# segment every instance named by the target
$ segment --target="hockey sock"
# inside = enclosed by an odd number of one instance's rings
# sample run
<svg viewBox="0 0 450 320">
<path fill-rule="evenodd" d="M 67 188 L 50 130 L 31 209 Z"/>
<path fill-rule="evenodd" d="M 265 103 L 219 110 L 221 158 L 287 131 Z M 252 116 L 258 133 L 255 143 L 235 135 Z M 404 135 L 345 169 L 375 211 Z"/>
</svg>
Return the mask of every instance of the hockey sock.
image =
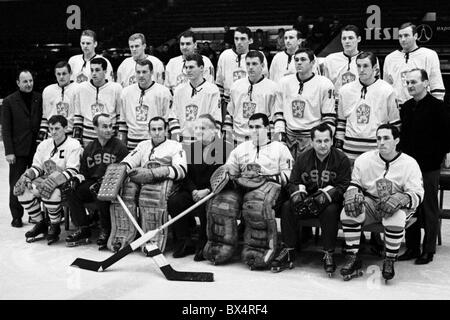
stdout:
<svg viewBox="0 0 450 320">
<path fill-rule="evenodd" d="M 348 253 L 352 253 L 356 254 L 358 252 L 360 244 L 361 224 L 357 223 L 351 223 L 346 221 L 346 222 L 342 221 L 342 227 L 343 229 L 346 246 L 346 250 Z"/>
<path fill-rule="evenodd" d="M 34 197 L 30 200 L 26 200 L 20 201 L 20 203 L 27 212 L 30 217 L 32 221 L 38 222 L 42 220 L 43 218 L 42 214 L 41 213 L 41 208 L 39 199 L 35 197 Z"/>
<path fill-rule="evenodd" d="M 404 234 L 404 230 L 402 227 L 399 231 L 399 228 L 390 226 L 391 227 L 385 227 L 385 236 L 386 256 L 389 257 L 396 257 L 399 251 Z"/>
</svg>

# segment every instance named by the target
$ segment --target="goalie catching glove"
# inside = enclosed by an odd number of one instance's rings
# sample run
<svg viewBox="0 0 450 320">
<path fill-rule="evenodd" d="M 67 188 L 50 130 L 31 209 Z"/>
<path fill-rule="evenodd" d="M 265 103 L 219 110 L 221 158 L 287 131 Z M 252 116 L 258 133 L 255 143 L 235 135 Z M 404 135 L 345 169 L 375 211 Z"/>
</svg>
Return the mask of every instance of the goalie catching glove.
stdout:
<svg viewBox="0 0 450 320">
<path fill-rule="evenodd" d="M 363 194 L 362 194 L 358 188 L 352 188 L 347 190 L 344 194 L 344 201 L 345 212 L 348 216 L 355 217 L 359 216 L 362 213 L 365 199 Z"/>
<path fill-rule="evenodd" d="M 31 181 L 36 178 L 34 171 L 30 168 L 25 171 L 21 176 L 15 185 L 13 189 L 13 193 L 15 196 L 19 196 L 23 194 L 24 193 L 26 188 L 30 189 L 31 187 Z"/>
<path fill-rule="evenodd" d="M 61 185 L 67 181 L 66 177 L 60 172 L 56 171 L 52 173 L 39 185 L 41 186 L 38 187 L 41 197 L 44 198 L 48 199 L 57 187 Z"/>
<path fill-rule="evenodd" d="M 169 166 L 162 166 L 150 169 L 141 167 L 132 169 L 128 174 L 131 181 L 140 184 L 152 183 L 164 180 L 168 178 L 170 174 Z"/>
<path fill-rule="evenodd" d="M 380 213 L 382 217 L 388 217 L 392 216 L 395 212 L 402 208 L 407 207 L 408 207 L 411 201 L 410 197 L 407 194 L 403 193 L 394 193 L 378 203 L 376 208 Z"/>
</svg>

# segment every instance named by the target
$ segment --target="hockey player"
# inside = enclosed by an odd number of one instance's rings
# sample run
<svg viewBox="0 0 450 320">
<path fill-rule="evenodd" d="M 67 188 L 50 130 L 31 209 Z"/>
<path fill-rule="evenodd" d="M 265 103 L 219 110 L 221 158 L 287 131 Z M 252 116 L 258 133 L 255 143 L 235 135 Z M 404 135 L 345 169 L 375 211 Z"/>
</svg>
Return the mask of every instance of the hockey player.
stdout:
<svg viewBox="0 0 450 320">
<path fill-rule="evenodd" d="M 164 66 L 162 62 L 156 57 L 152 55 L 148 55 L 145 53 L 146 45 L 146 41 L 145 36 L 141 33 L 135 33 L 129 37 L 128 42 L 130 50 L 132 57 L 127 58 L 122 61 L 117 70 L 117 82 L 123 86 L 121 87 L 126 87 L 137 82 L 136 79 L 135 69 L 137 61 L 144 60 L 148 60 L 153 64 L 152 80 L 160 84 L 164 84 Z"/>
<path fill-rule="evenodd" d="M 96 243 L 101 247 L 105 247 L 110 233 L 111 225 L 110 214 L 109 210 L 110 202 L 97 200 L 97 193 L 107 166 L 112 163 L 120 162 L 128 153 L 126 146 L 118 139 L 112 136 L 113 133 L 111 117 L 107 114 L 101 113 L 94 116 L 93 123 L 96 133 L 97 138 L 90 142 L 83 152 L 80 167 L 80 173 L 73 178 L 77 185 L 74 191 L 67 196 L 67 202 L 70 209 L 70 213 L 73 223 L 78 229 L 66 238 L 66 246 L 75 246 L 82 243 L 88 243 L 91 232 L 88 219 L 85 208 L 85 203 L 94 203 L 99 212 L 100 232 Z"/>
<path fill-rule="evenodd" d="M 61 204 L 62 194 L 67 187 L 67 182 L 79 172 L 82 147 L 78 141 L 70 137 L 66 136 L 65 130 L 67 126 L 67 120 L 61 115 L 54 115 L 48 120 L 51 137 L 45 140 L 39 144 L 33 159 L 32 167 L 26 170 L 14 187 L 14 193 L 18 198 L 20 203 L 28 213 L 32 221 L 37 222 L 35 226 L 29 231 L 25 235 L 27 242 L 33 242 L 41 235 L 46 235 L 47 240 L 49 245 L 59 240 L 61 215 L 63 210 Z M 41 209 L 41 200 L 47 211 L 50 222 L 48 226 Z"/>
<path fill-rule="evenodd" d="M 390 280 L 395 276 L 394 265 L 403 237 L 406 223 L 414 213 L 423 198 L 424 192 L 421 172 L 416 160 L 406 154 L 396 151 L 396 147 L 399 142 L 399 131 L 393 124 L 383 124 L 376 129 L 377 149 L 366 152 L 355 160 L 350 186 L 344 194 L 345 207 L 341 214 L 341 222 L 343 228 L 347 255 L 345 263 L 341 270 L 344 280 L 350 280 L 355 274 L 360 274 L 362 263 L 358 255 L 360 240 L 360 234 L 362 226 L 381 221 L 384 227 L 385 258 L 383 264 L 382 275 L 385 280 Z"/>
<path fill-rule="evenodd" d="M 298 223 L 300 219 L 308 219 L 317 217 L 320 221 L 324 253 L 323 259 L 324 269 L 330 275 L 335 272 L 336 266 L 333 256 L 335 248 L 338 229 L 339 216 L 342 209 L 343 195 L 349 185 L 351 176 L 351 167 L 349 159 L 343 152 L 333 147 L 333 131 L 325 122 L 311 129 L 312 148 L 300 153 L 295 160 L 288 187 L 290 199 L 283 204 L 281 216 L 281 232 L 283 243 L 279 252 L 272 262 L 272 272 L 278 272 L 288 268 L 292 268 L 295 260 L 295 247 L 297 243 L 299 227 Z"/>
<path fill-rule="evenodd" d="M 338 113 L 338 122 L 336 134 L 336 146 L 344 151 L 352 163 L 361 154 L 365 152 L 376 148 L 377 143 L 376 138 L 376 130 L 379 125 L 385 123 L 390 123 L 400 127 L 400 120 L 398 107 L 394 90 L 388 83 L 376 77 L 377 69 L 377 57 L 371 52 L 362 52 L 357 56 L 356 61 L 358 71 L 359 81 L 354 81 L 342 86 L 339 92 Z"/>
<path fill-rule="evenodd" d="M 285 135 L 285 125 L 283 117 L 281 101 L 281 94 L 279 86 L 271 80 L 266 78 L 263 73 L 265 66 L 265 57 L 261 52 L 253 50 L 246 54 L 245 61 L 248 74 L 245 78 L 240 79 L 233 83 L 230 90 L 230 101 L 227 108 L 227 114 L 224 121 L 224 131 L 229 142 L 231 134 L 236 144 L 249 140 L 251 135 L 248 126 L 248 119 L 255 113 L 262 113 L 268 116 L 274 128 L 274 140 L 281 141 L 284 133 Z"/>
<path fill-rule="evenodd" d="M 102 57 L 92 59 L 91 64 L 92 79 L 79 85 L 79 87 L 75 95 L 75 108 L 73 137 L 80 140 L 85 147 L 96 138 L 94 127 L 92 123 L 93 117 L 98 113 L 106 113 L 111 114 L 115 136 L 117 133 L 117 118 L 119 118 L 120 106 L 121 102 L 120 98 L 122 87 L 117 83 L 111 82 L 106 79 L 106 75 L 107 61 Z"/>
<path fill-rule="evenodd" d="M 406 75 L 408 71 L 414 68 L 424 69 L 427 73 L 429 78 L 430 94 L 443 101 L 445 93 L 440 67 L 440 62 L 437 53 L 433 50 L 426 48 L 417 46 L 417 39 L 418 35 L 414 24 L 408 22 L 401 25 L 398 32 L 399 42 L 403 50 L 397 50 L 387 55 L 384 62 L 383 73 L 383 79 L 392 85 L 395 90 L 399 105 L 412 98 L 408 92 L 406 82 Z"/>
<path fill-rule="evenodd" d="M 131 182 L 126 182 L 122 189 L 122 198 L 132 213 L 136 215 L 136 207 L 139 206 L 141 225 L 144 232 L 158 228 L 167 218 L 167 201 L 173 185 L 184 178 L 187 170 L 186 155 L 181 143 L 166 138 L 167 124 L 164 118 L 157 116 L 149 120 L 150 139 L 139 143 L 135 149 L 129 154 L 125 158 L 121 163 L 127 165 L 127 172 Z M 111 207 L 111 219 L 112 225 L 111 234 L 108 240 L 108 248 L 114 251 L 119 250 L 135 239 L 136 230 L 118 202 L 113 201 Z M 164 250 L 167 233 L 161 232 L 158 239 L 154 238 L 153 241 L 157 242 L 161 250 Z"/>
<path fill-rule="evenodd" d="M 46 87 L 43 92 L 43 111 L 38 140 L 42 141 L 48 137 L 48 120 L 52 115 L 59 114 L 64 116 L 68 120 L 67 133 L 68 136 L 72 136 L 73 127 L 74 107 L 75 94 L 78 87 L 78 84 L 70 80 L 71 74 L 72 74 L 70 64 L 65 61 L 61 61 L 56 64 L 54 69 L 57 82 Z"/>
<path fill-rule="evenodd" d="M 262 113 L 255 113 L 249 117 L 248 126 L 251 132 L 251 141 L 246 141 L 235 148 L 230 154 L 225 166 L 230 176 L 236 183 L 237 187 L 231 190 L 222 191 L 209 201 L 207 208 L 207 231 L 208 241 L 204 249 L 204 257 L 215 264 L 225 263 L 231 259 L 236 250 L 238 238 L 237 227 L 237 219 L 243 219 L 245 223 L 244 238 L 244 247 L 241 255 L 242 259 L 252 270 L 269 267 L 274 256 L 278 241 L 275 211 L 284 200 L 282 188 L 286 186 L 291 172 L 293 159 L 288 149 L 283 143 L 276 141 L 270 142 L 268 135 L 270 131 L 268 116 Z"/>
<path fill-rule="evenodd" d="M 302 48 L 296 51 L 294 57 L 297 73 L 283 77 L 279 82 L 282 94 L 283 114 L 286 124 L 286 139 L 287 145 L 294 157 L 310 145 L 310 130 L 320 123 L 327 123 L 335 131 L 336 123 L 336 117 L 333 85 L 330 80 L 313 72 L 314 63 L 315 63 L 313 50 Z"/>
<path fill-rule="evenodd" d="M 90 65 L 92 60 L 95 58 L 102 57 L 101 55 L 95 53 L 95 49 L 97 46 L 97 42 L 96 33 L 91 30 L 84 30 L 81 35 L 80 42 L 80 46 L 83 52 L 82 54 L 72 56 L 68 62 L 70 64 L 72 72 L 71 79 L 69 80 L 79 83 L 91 80 L 91 69 Z M 105 68 L 106 74 L 106 79 L 111 82 L 113 81 L 113 69 L 111 63 L 107 59 L 103 57 L 107 63 L 107 68 Z"/>
<path fill-rule="evenodd" d="M 205 197 L 211 192 L 210 179 L 214 171 L 220 166 L 224 164 L 233 148 L 232 144 L 219 137 L 216 121 L 210 114 L 202 114 L 195 120 L 194 133 L 196 138 L 195 142 L 188 144 L 182 144 L 186 151 L 188 167 L 186 178 L 182 181 L 180 189 L 169 198 L 168 203 L 169 216 L 174 217 Z M 173 256 L 175 258 L 183 257 L 187 255 L 195 252 L 194 261 L 204 261 L 203 250 L 207 240 L 206 231 L 206 203 L 196 209 L 191 213 L 180 219 L 172 228 L 174 236 L 176 240 Z M 194 215 L 199 217 L 200 227 L 198 240 L 195 244 L 191 238 L 190 226 L 195 225 Z"/>
<path fill-rule="evenodd" d="M 220 90 L 222 106 L 222 118 L 225 118 L 228 103 L 230 99 L 230 90 L 232 85 L 236 80 L 247 77 L 246 60 L 246 56 L 249 51 L 249 45 L 253 42 L 251 30 L 247 27 L 242 26 L 236 28 L 234 32 L 234 48 L 224 50 L 220 55 L 218 60 L 216 78 L 216 83 Z M 267 78 L 268 74 L 268 63 L 266 58 L 263 54 L 264 61 L 263 66 L 263 73 Z"/>
<path fill-rule="evenodd" d="M 127 146 L 130 151 L 134 149 L 140 142 L 149 139 L 148 123 L 151 118 L 158 116 L 163 117 L 169 124 L 169 134 L 172 139 L 177 140 L 179 136 L 179 123 L 172 111 L 171 107 L 172 101 L 172 96 L 166 87 L 152 80 L 153 66 L 151 61 L 147 60 L 140 60 L 135 63 L 135 70 L 137 82 L 123 89 L 121 96 L 121 103 L 120 118 L 118 122 L 119 132 L 119 137 Z"/>
<path fill-rule="evenodd" d="M 196 40 L 195 33 L 191 31 L 185 31 L 180 35 L 179 40 L 180 50 L 182 54 L 169 60 L 166 66 L 165 77 L 165 85 L 170 89 L 173 94 L 177 86 L 188 81 L 186 74 L 185 65 L 185 59 L 188 54 L 192 54 L 195 52 Z M 203 76 L 208 82 L 214 83 L 214 68 L 209 58 L 202 55 L 204 63 Z"/>
<path fill-rule="evenodd" d="M 220 95 L 218 87 L 214 84 L 207 81 L 204 77 L 204 62 L 201 55 L 194 53 L 185 56 L 185 67 L 186 75 L 189 81 L 178 86 L 175 90 L 174 94 L 173 111 L 180 124 L 182 141 L 187 143 L 191 142 L 195 139 L 194 132 L 194 123 L 200 114 L 209 114 L 216 120 L 216 124 L 220 132 L 222 122 L 220 104 Z"/>
</svg>

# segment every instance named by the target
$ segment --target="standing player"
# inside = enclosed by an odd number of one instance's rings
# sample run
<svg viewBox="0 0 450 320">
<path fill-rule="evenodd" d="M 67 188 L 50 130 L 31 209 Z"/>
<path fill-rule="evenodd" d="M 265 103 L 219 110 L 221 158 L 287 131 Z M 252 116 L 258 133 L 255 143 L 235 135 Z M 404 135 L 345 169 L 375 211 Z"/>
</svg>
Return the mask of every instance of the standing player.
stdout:
<svg viewBox="0 0 450 320">
<path fill-rule="evenodd" d="M 274 82 L 263 75 L 265 57 L 261 52 L 253 50 L 246 55 L 245 61 L 248 73 L 248 77 L 240 79 L 233 83 L 230 90 L 230 101 L 227 108 L 227 113 L 224 123 L 224 129 L 227 135 L 226 139 L 229 140 L 232 132 L 233 139 L 237 144 L 250 139 L 250 132 L 248 128 L 248 119 L 255 113 L 264 113 L 271 121 L 271 126 L 274 126 L 274 135 L 273 139 L 280 141 L 285 133 L 285 125 L 283 117 L 281 101 L 281 93 L 278 85 Z"/>
<path fill-rule="evenodd" d="M 365 152 L 376 148 L 377 143 L 376 136 L 376 131 L 379 125 L 385 123 L 390 123 L 399 127 L 400 125 L 400 118 L 394 90 L 388 83 L 376 77 L 377 69 L 377 57 L 371 52 L 362 52 L 357 56 L 356 61 L 359 77 L 359 81 L 354 81 L 342 86 L 339 93 L 338 112 L 338 124 L 336 134 L 336 146 L 342 149 L 352 162 L 361 154 Z"/>
<path fill-rule="evenodd" d="M 249 51 L 249 46 L 253 42 L 251 29 L 241 26 L 236 28 L 234 32 L 234 47 L 231 49 L 227 49 L 222 52 L 219 57 L 217 66 L 216 83 L 220 90 L 222 106 L 222 118 L 225 118 L 228 103 L 230 99 L 230 90 L 232 85 L 236 80 L 247 77 L 246 60 L 246 56 Z M 266 58 L 263 54 L 264 61 L 263 66 L 263 73 L 267 78 L 268 74 L 268 63 Z"/>
<path fill-rule="evenodd" d="M 341 214 L 341 221 L 344 233 L 346 252 L 346 261 L 341 270 L 344 280 L 349 280 L 358 273 L 362 266 L 362 262 L 358 256 L 362 226 L 381 221 L 384 227 L 384 242 L 386 252 L 382 270 L 383 279 L 390 280 L 395 276 L 394 265 L 404 234 L 405 225 L 412 216 L 422 200 L 424 193 L 421 171 L 416 161 L 406 154 L 396 151 L 396 147 L 399 142 L 399 130 L 391 124 L 383 124 L 376 129 L 377 149 L 366 152 L 355 160 L 350 186 L 344 194 L 345 208 Z"/>
<path fill-rule="evenodd" d="M 295 159 L 298 154 L 310 145 L 311 140 L 310 135 L 310 130 L 317 125 L 321 123 L 327 123 L 332 129 L 334 134 L 336 123 L 336 117 L 333 85 L 330 80 L 323 76 L 317 75 L 312 71 L 315 63 L 313 50 L 302 48 L 296 51 L 294 58 L 297 73 L 286 76 L 280 80 L 280 84 L 283 102 L 283 113 L 286 124 L 286 139 L 287 145 Z"/>
<path fill-rule="evenodd" d="M 46 87 L 43 92 L 43 111 L 39 134 L 39 140 L 41 141 L 47 138 L 48 134 L 48 119 L 52 116 L 58 114 L 63 116 L 68 120 L 67 133 L 68 136 L 72 136 L 74 111 L 74 99 L 78 84 L 70 80 L 71 74 L 71 68 L 67 61 L 60 61 L 55 66 L 55 74 L 57 82 Z"/>
<path fill-rule="evenodd" d="M 399 105 L 412 98 L 408 92 L 406 82 L 406 75 L 409 70 L 416 68 L 423 69 L 427 72 L 429 78 L 430 94 L 443 101 L 445 93 L 440 67 L 440 62 L 437 53 L 433 50 L 426 48 L 417 46 L 417 39 L 418 35 L 414 24 L 408 22 L 401 25 L 399 29 L 399 40 L 402 50 L 397 50 L 386 56 L 383 69 L 383 79 L 392 85 L 395 90 Z"/>
<path fill-rule="evenodd" d="M 179 125 L 175 117 L 171 112 L 172 97 L 169 90 L 164 86 L 152 80 L 153 66 L 149 60 L 140 60 L 135 63 L 135 71 L 137 82 L 123 89 L 121 96 L 121 103 L 120 118 L 118 122 L 120 139 L 126 144 L 129 150 L 133 149 L 142 141 L 149 139 L 148 123 L 151 118 L 158 116 L 163 117 L 169 124 L 169 133 L 173 140 L 177 140 L 179 133 Z"/>
<path fill-rule="evenodd" d="M 97 138 L 90 143 L 84 150 L 82 155 L 80 167 L 80 174 L 75 176 L 78 185 L 73 192 L 68 195 L 67 200 L 70 210 L 71 219 L 78 230 L 71 234 L 66 239 L 66 246 L 75 246 L 88 241 L 91 234 L 89 226 L 89 220 L 86 214 L 85 203 L 90 203 L 94 202 L 99 212 L 100 232 L 96 243 L 101 247 L 105 247 L 110 233 L 111 225 L 110 214 L 109 210 L 110 202 L 97 200 L 97 194 L 107 166 L 112 163 L 120 162 L 128 153 L 126 146 L 118 139 L 112 136 L 113 133 L 111 117 L 107 114 L 101 113 L 94 116 L 93 123 L 96 132 Z"/>
<path fill-rule="evenodd" d="M 34 156 L 32 166 L 24 172 L 14 188 L 14 193 L 18 198 L 20 203 L 28 213 L 32 221 L 37 221 L 36 225 L 29 231 L 25 235 L 27 242 L 33 242 L 41 235 L 45 234 L 49 245 L 59 240 L 61 215 L 63 210 L 61 204 L 63 190 L 66 183 L 79 172 L 82 148 L 79 142 L 71 137 L 67 137 L 65 131 L 67 124 L 67 120 L 61 115 L 54 115 L 48 120 L 51 137 L 41 142 L 38 146 Z M 47 210 L 50 224 L 48 226 L 41 209 L 41 200 Z"/>
<path fill-rule="evenodd" d="M 165 78 L 165 84 L 171 91 L 173 93 L 176 87 L 182 83 L 186 83 L 188 80 L 185 69 L 185 60 L 187 55 L 195 53 L 196 39 L 195 34 L 191 31 L 187 31 L 180 34 L 179 40 L 180 50 L 182 54 L 169 60 L 168 64 L 166 65 Z M 214 68 L 209 58 L 205 56 L 202 56 L 204 63 L 203 77 L 209 82 L 214 83 Z"/>
<path fill-rule="evenodd" d="M 120 106 L 120 98 L 122 87 L 117 83 L 111 82 L 106 79 L 107 60 L 101 58 L 94 58 L 91 62 L 91 66 L 92 80 L 80 84 L 75 96 L 75 109 L 73 137 L 79 139 L 85 147 L 97 137 L 92 122 L 94 116 L 98 113 L 106 113 L 111 115 L 115 134 L 117 134 L 117 118 L 119 118 Z"/>
<path fill-rule="evenodd" d="M 145 36 L 141 33 L 135 33 L 129 37 L 128 42 L 130 50 L 132 57 L 129 57 L 123 60 L 119 66 L 117 72 L 117 82 L 123 86 L 121 87 L 126 87 L 132 84 L 136 83 L 136 78 L 135 71 L 136 63 L 141 60 L 148 60 L 153 64 L 152 80 L 160 84 L 164 84 L 164 66 L 162 62 L 156 57 L 152 55 L 148 55 L 145 53 L 146 45 L 146 41 Z"/>
<path fill-rule="evenodd" d="M 97 42 L 96 33 L 91 30 L 84 30 L 81 35 L 80 41 L 80 45 L 83 52 L 82 54 L 76 55 L 71 57 L 68 62 L 70 64 L 72 72 L 71 81 L 79 83 L 87 81 L 91 79 L 91 69 L 90 65 L 92 60 L 95 58 L 102 57 L 102 56 L 95 53 L 95 49 L 97 46 Z M 105 58 L 107 64 L 107 68 L 105 68 L 106 74 L 106 79 L 109 81 L 113 81 L 113 69 L 111 63 Z"/>
<path fill-rule="evenodd" d="M 199 115 L 204 114 L 210 114 L 216 121 L 216 125 L 220 132 L 221 126 L 221 122 L 220 95 L 218 87 L 214 84 L 206 81 L 204 77 L 204 62 L 201 55 L 194 53 L 185 56 L 185 68 L 187 77 L 190 82 L 181 84 L 175 89 L 173 107 L 173 111 L 180 124 L 182 141 L 187 142 L 195 140 L 194 133 L 194 124 Z"/>
</svg>

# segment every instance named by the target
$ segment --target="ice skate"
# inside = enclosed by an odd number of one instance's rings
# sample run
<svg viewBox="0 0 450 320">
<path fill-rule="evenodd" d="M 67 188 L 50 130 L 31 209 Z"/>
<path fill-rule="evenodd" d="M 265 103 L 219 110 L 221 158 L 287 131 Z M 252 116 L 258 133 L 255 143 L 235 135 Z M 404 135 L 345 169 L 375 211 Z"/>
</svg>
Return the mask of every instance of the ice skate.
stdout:
<svg viewBox="0 0 450 320">
<path fill-rule="evenodd" d="M 325 251 L 323 258 L 322 257 L 324 269 L 330 278 L 332 277 L 336 269 L 336 266 L 333 255 L 333 252 L 331 252 Z"/>
<path fill-rule="evenodd" d="M 271 264 L 271 271 L 275 273 L 280 272 L 286 269 L 290 269 L 294 268 L 295 253 L 295 249 L 291 248 L 283 247 L 279 252 L 277 256 L 274 259 Z"/>
<path fill-rule="evenodd" d="M 61 231 L 59 223 L 55 223 L 57 224 L 51 224 L 49 225 L 49 229 L 46 237 L 47 241 L 47 244 L 50 245 L 58 241 L 59 239 L 59 235 Z"/>
<path fill-rule="evenodd" d="M 383 264 L 382 273 L 383 278 L 385 279 L 385 283 L 386 283 L 393 278 L 395 274 L 394 265 L 396 258 L 394 257 L 385 257 Z"/>
<path fill-rule="evenodd" d="M 341 269 L 340 272 L 343 277 L 344 281 L 347 281 L 352 279 L 353 278 L 359 277 L 363 275 L 363 274 L 362 270 L 361 272 L 362 262 L 356 254 L 348 254 L 346 257 L 346 261 L 344 265 Z"/>
<path fill-rule="evenodd" d="M 103 228 L 100 228 L 100 232 L 96 242 L 99 250 L 103 250 L 107 248 L 107 243 L 109 236 L 109 231 Z"/>
<path fill-rule="evenodd" d="M 26 241 L 26 242 L 31 243 L 40 240 L 44 239 L 47 235 L 48 229 L 46 222 L 43 220 L 41 220 L 34 225 L 33 228 L 25 233 Z"/>
<path fill-rule="evenodd" d="M 69 247 L 73 247 L 86 244 L 89 244 L 90 242 L 89 238 L 91 234 L 90 229 L 89 227 L 80 227 L 79 229 L 70 235 L 66 238 L 66 246 Z"/>
</svg>

